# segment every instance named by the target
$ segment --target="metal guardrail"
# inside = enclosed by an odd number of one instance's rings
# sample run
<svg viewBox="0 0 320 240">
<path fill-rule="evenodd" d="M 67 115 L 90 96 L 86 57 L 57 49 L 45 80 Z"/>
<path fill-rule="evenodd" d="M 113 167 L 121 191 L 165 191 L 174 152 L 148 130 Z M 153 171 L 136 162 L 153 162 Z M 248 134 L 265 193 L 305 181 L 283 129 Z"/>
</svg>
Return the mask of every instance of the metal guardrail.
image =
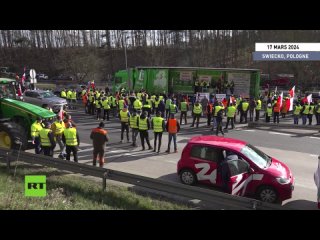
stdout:
<svg viewBox="0 0 320 240">
<path fill-rule="evenodd" d="M 38 164 L 66 171 L 102 178 L 103 191 L 106 189 L 106 179 L 122 182 L 155 190 L 202 201 L 201 203 L 209 209 L 243 210 L 283 210 L 289 208 L 278 205 L 262 202 L 258 200 L 237 196 L 235 196 L 221 192 L 181 184 L 132 174 L 109 169 L 101 168 L 54 158 L 42 155 L 37 155 L 25 152 L 19 152 L 16 150 L 11 150 L 0 148 L 0 161 L 6 162 L 9 170 L 11 167 L 11 163 L 18 160 L 17 159 L 19 155 L 19 161 L 34 164 Z"/>
</svg>

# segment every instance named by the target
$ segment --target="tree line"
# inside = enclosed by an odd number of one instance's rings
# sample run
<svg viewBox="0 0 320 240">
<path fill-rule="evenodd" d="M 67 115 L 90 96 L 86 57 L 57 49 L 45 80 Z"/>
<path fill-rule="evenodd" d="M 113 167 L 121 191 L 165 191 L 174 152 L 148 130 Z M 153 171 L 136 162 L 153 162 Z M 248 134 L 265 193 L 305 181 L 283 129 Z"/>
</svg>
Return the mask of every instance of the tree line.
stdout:
<svg viewBox="0 0 320 240">
<path fill-rule="evenodd" d="M 265 73 L 293 73 L 297 78 L 297 84 L 303 84 L 307 82 L 319 84 L 319 62 L 253 62 L 252 57 L 256 42 L 319 42 L 320 36 L 320 30 L 0 30 L 0 66 L 8 65 L 18 68 L 25 64 L 38 66 L 42 71 L 46 71 L 50 74 L 57 74 L 63 72 L 70 72 L 74 74 L 81 72 L 86 72 L 88 77 L 95 77 L 94 74 L 105 76 L 125 67 L 124 51 L 127 51 L 128 66 L 144 65 L 181 66 L 259 68 Z"/>
</svg>

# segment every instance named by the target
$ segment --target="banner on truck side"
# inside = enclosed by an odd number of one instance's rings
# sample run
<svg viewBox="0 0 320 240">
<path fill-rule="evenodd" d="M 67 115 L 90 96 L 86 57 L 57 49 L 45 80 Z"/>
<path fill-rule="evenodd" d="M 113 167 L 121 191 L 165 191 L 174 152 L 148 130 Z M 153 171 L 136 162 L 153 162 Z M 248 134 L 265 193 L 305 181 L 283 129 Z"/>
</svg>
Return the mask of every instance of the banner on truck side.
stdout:
<svg viewBox="0 0 320 240">
<path fill-rule="evenodd" d="M 234 83 L 234 95 L 250 96 L 250 82 L 251 74 L 249 73 L 232 73 L 228 72 L 227 75 L 227 80 L 229 83 L 233 81 Z"/>
</svg>

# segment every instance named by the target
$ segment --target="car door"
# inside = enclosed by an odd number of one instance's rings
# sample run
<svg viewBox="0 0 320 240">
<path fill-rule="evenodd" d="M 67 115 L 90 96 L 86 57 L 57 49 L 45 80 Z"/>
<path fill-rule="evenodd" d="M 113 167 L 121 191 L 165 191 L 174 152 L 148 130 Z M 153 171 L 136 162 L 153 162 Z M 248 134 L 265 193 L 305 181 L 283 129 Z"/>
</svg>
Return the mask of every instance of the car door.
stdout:
<svg viewBox="0 0 320 240">
<path fill-rule="evenodd" d="M 249 184 L 252 179 L 252 177 L 250 171 L 250 166 L 245 160 L 241 159 L 237 159 L 235 160 L 227 160 L 226 163 L 228 165 L 229 169 L 230 178 L 228 184 L 228 192 L 234 195 L 244 196 L 246 192 L 248 184 Z"/>
<path fill-rule="evenodd" d="M 222 154 L 221 150 L 207 145 L 194 145 L 191 150 L 190 158 L 191 158 L 193 162 L 193 166 L 195 170 L 195 173 L 197 177 L 198 181 L 207 184 L 211 184 L 216 185 L 217 179 L 216 180 L 217 174 L 217 168 L 220 157 L 221 158 Z"/>
</svg>

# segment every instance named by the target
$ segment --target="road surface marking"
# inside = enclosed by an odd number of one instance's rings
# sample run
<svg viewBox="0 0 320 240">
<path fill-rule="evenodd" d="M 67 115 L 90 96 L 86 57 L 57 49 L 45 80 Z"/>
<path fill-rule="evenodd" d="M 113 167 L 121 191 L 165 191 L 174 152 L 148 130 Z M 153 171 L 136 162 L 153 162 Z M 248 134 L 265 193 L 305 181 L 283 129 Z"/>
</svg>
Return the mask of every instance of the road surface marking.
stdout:
<svg viewBox="0 0 320 240">
<path fill-rule="evenodd" d="M 283 133 L 277 132 L 268 132 L 269 134 L 280 135 L 290 136 L 294 136 L 294 134 Z"/>
<path fill-rule="evenodd" d="M 311 154 L 308 156 L 314 157 L 318 157 L 318 155 L 312 154 Z"/>
<path fill-rule="evenodd" d="M 177 162 L 178 161 L 169 160 L 165 160 L 165 162 L 167 162 L 176 164 Z"/>
<path fill-rule="evenodd" d="M 92 144 L 88 144 L 86 143 L 80 142 L 80 147 L 92 146 Z"/>
<path fill-rule="evenodd" d="M 320 137 L 308 137 L 314 139 L 319 139 L 320 141 Z"/>
</svg>

